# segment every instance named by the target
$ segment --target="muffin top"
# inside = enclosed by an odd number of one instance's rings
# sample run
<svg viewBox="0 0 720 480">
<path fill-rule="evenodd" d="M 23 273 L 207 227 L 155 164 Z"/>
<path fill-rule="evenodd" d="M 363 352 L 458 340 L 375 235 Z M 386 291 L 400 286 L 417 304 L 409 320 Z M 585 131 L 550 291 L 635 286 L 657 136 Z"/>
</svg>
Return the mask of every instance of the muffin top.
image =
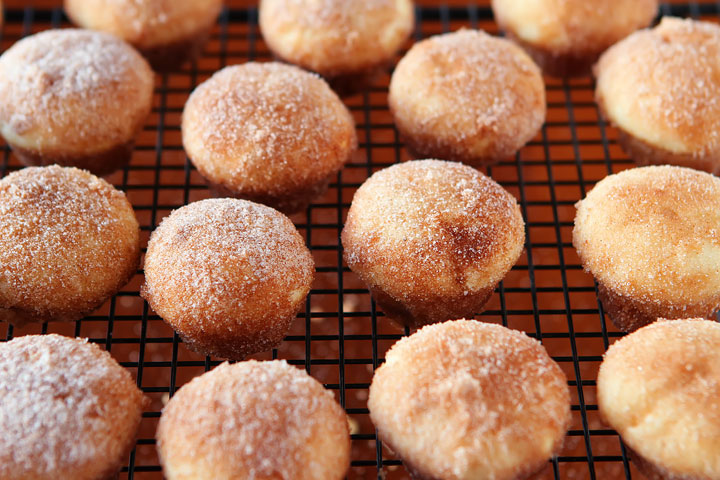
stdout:
<svg viewBox="0 0 720 480">
<path fill-rule="evenodd" d="M 341 480 L 349 466 L 350 440 L 346 415 L 331 393 L 304 371 L 291 366 L 285 361 L 260 362 L 252 360 L 233 364 L 223 364 L 191 381 L 180 389 L 164 409 L 158 429 L 158 449 L 165 474 L 170 479 L 194 478 L 199 479 L 228 478 L 303 480 Z"/>
<path fill-rule="evenodd" d="M 70 314 L 94 307 L 122 286 L 137 267 L 140 255 L 139 226 L 133 210 L 124 193 L 86 171 L 56 166 L 25 168 L 0 179 L 0 308 L 15 308 L 39 314 Z"/>
<path fill-rule="evenodd" d="M 447 149 L 451 159 L 463 160 L 462 156 L 490 157 L 511 155 L 531 139 L 538 131 L 545 119 L 546 108 L 544 83 L 539 68 L 522 49 L 508 40 L 491 36 L 481 31 L 463 29 L 453 33 L 434 36 L 415 44 L 397 65 L 389 89 L 389 104 L 399 128 L 418 143 L 425 142 Z"/>
<path fill-rule="evenodd" d="M 658 8 L 658 0 L 605 0 L 597 2 L 582 0 L 492 0 L 492 6 L 495 17 L 501 28 L 507 31 L 525 43 L 561 54 L 567 52 L 586 52 L 591 55 L 595 52 L 600 52 L 636 30 L 648 26 L 656 15 Z"/>
<path fill-rule="evenodd" d="M 370 285 L 381 284 L 384 290 L 397 299 L 422 295 L 451 295 L 475 292 L 496 284 L 515 263 L 524 246 L 524 223 L 516 199 L 494 181 L 473 168 L 457 163 L 434 160 L 422 160 L 398 164 L 375 173 L 359 188 L 354 197 L 342 235 L 347 263 Z"/>
<path fill-rule="evenodd" d="M 133 440 L 141 415 L 144 398 L 128 371 L 124 369 L 106 352 L 84 340 L 51 334 L 23 336 L 0 344 L 0 396 L 3 400 L 0 407 L 0 476 L 7 480 L 69 478 L 81 480 L 93 480 L 113 474 Z"/>
<path fill-rule="evenodd" d="M 183 40 L 189 36 L 198 35 L 214 23 L 222 7 L 222 0 L 65 0 L 65 9 L 72 21 L 81 27 L 108 32 L 142 49 L 146 49 Z"/>
<path fill-rule="evenodd" d="M 666 321 L 662 319 L 615 342 L 606 353 L 598 374 L 597 385 L 599 409 L 604 421 L 617 430 L 627 445 L 664 474 L 666 478 L 718 478 L 720 474 L 720 459 L 717 455 L 720 447 L 720 323 L 699 319 Z"/>
<path fill-rule="evenodd" d="M 0 131 L 9 142 L 19 147 L 42 150 L 47 153 L 75 153 L 89 155 L 130 141 L 149 112 L 153 93 L 154 75 L 146 61 L 130 46 L 116 37 L 105 33 L 73 29 L 45 31 L 25 38 L 17 42 L 0 57 Z"/>
<path fill-rule="evenodd" d="M 601 58 L 595 69 L 597 80 L 596 97 L 606 116 L 618 127 L 649 144 L 672 152 L 698 155 L 717 154 L 720 150 L 720 101 L 717 94 L 720 89 L 720 26 L 712 23 L 665 17 L 656 28 L 637 32 L 609 49 Z"/>
<path fill-rule="evenodd" d="M 720 179 L 707 173 L 677 166 L 650 166 L 627 170 L 604 178 L 577 206 L 573 242 L 584 265 L 597 279 L 620 295 L 627 295 L 647 302 L 701 303 L 720 296 Z"/>
<path fill-rule="evenodd" d="M 191 342 L 195 342 L 207 353 L 226 358 L 238 359 L 261 350 L 252 339 L 259 337 L 280 338 L 287 332 L 288 323 L 309 291 L 314 277 L 313 259 L 303 240 L 290 219 L 270 207 L 243 200 L 227 199 L 206 199 L 192 203 L 172 212 L 151 235 L 145 261 L 145 284 L 141 293 L 157 313 Z M 248 338 L 248 343 L 241 342 L 239 338 Z"/>
<path fill-rule="evenodd" d="M 182 124 L 183 143 L 188 154 L 201 173 L 210 180 L 231 190 L 241 190 L 247 193 L 270 193 L 296 189 L 300 185 L 322 181 L 341 168 L 358 145 L 352 116 L 343 103 L 321 78 L 293 66 L 276 63 L 251 63 L 228 67 L 216 73 L 192 93 L 184 109 Z"/>
<path fill-rule="evenodd" d="M 458 320 L 427 326 L 394 344 L 386 355 L 386 361 L 375 373 L 370 389 L 368 404 L 371 417 L 383 440 L 402 457 L 410 469 L 427 478 L 450 478 L 459 480 L 483 478 L 502 480 L 524 478 L 544 465 L 560 446 L 570 421 L 570 398 L 565 376 L 540 343 L 521 332 L 472 320 Z"/>
<path fill-rule="evenodd" d="M 286 60 L 327 76 L 337 76 L 376 66 L 389 60 L 409 37 L 414 25 L 414 14 L 412 0 L 260 0 L 259 21 L 265 40 L 273 51 Z"/>
</svg>

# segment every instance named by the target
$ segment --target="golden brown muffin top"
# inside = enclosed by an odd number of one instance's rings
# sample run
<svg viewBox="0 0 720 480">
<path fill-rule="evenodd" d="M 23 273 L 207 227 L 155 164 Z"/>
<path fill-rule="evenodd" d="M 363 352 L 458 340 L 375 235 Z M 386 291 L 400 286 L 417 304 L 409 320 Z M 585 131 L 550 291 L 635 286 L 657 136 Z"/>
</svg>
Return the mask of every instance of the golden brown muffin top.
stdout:
<svg viewBox="0 0 720 480">
<path fill-rule="evenodd" d="M 154 76 L 147 62 L 131 47 L 120 39 L 105 33 L 73 29 L 45 31 L 25 38 L 17 42 L 0 57 L 0 130 L 5 138 L 16 146 L 46 151 L 87 155 L 130 141 L 149 112 L 153 91 Z"/>
<path fill-rule="evenodd" d="M 720 45 L 720 26 L 712 23 L 665 17 L 656 28 L 637 32 L 611 48 L 602 56 L 595 68 L 597 78 L 596 97 L 607 117 L 625 131 L 651 145 L 677 153 L 704 155 L 720 152 Z"/>
<path fill-rule="evenodd" d="M 317 76 L 293 66 L 276 63 L 250 63 L 228 67 L 216 73 L 193 92 L 184 108 L 182 125 L 183 143 L 187 152 L 202 174 L 213 181 L 232 189 L 240 188 L 246 191 L 275 192 L 325 179 L 329 174 L 340 169 L 357 145 L 353 119 L 346 107 L 324 81 Z"/>
<path fill-rule="evenodd" d="M 577 52 L 599 53 L 631 33 L 650 24 L 658 11 L 658 0 L 606 0 L 598 1 L 576 0 L 492 0 L 493 11 L 500 27 L 532 46 L 558 53 Z"/>
<path fill-rule="evenodd" d="M 515 152 L 535 135 L 545 119 L 546 108 L 544 83 L 539 68 L 521 48 L 508 40 L 492 36 L 481 31 L 464 29 L 452 33 L 434 36 L 415 44 L 397 65 L 389 89 L 389 104 L 398 125 L 412 137 L 433 139 L 453 153 L 456 146 L 461 145 L 480 156 L 506 155 Z"/>
<path fill-rule="evenodd" d="M 297 313 L 298 304 L 308 293 L 314 277 L 314 261 L 303 240 L 290 219 L 272 208 L 244 200 L 230 199 L 208 199 L 187 205 L 171 213 L 151 235 L 145 261 L 146 282 L 142 294 L 160 316 L 188 336 L 201 338 L 205 335 L 232 331 L 232 339 L 244 336 L 254 338 L 258 332 L 273 331 L 272 338 L 284 335 L 276 329 L 287 329 L 286 322 L 276 322 L 278 318 L 284 319 Z M 233 346 L 236 355 L 220 354 L 225 358 L 242 358 L 252 346 L 239 343 Z"/>
<path fill-rule="evenodd" d="M 682 320 L 660 320 L 615 342 L 606 353 L 598 375 L 598 400 L 602 418 L 620 434 L 626 444 L 669 478 L 718 478 L 720 474 L 720 459 L 717 455 L 720 447 L 720 323 L 700 319 Z"/>
<path fill-rule="evenodd" d="M 717 298 L 720 294 L 720 179 L 707 173 L 677 166 L 650 166 L 627 170 L 604 178 L 577 206 L 573 242 L 584 265 L 599 281 L 620 295 L 628 295 L 639 301 L 676 304 L 701 303 Z"/>
<path fill-rule="evenodd" d="M 136 268 L 139 260 L 139 226 L 131 206 L 124 194 L 105 181 L 83 170 L 54 166 L 26 168 L 8 175 L 0 181 L 0 307 L 25 309 L 40 314 L 46 311 L 62 312 L 66 307 L 74 311 L 79 306 L 94 307 L 98 301 L 114 293 L 127 279 L 125 271 Z"/>
<path fill-rule="evenodd" d="M 560 447 L 570 420 L 570 398 L 565 376 L 540 343 L 521 332 L 472 320 L 456 320 L 424 327 L 411 336 L 401 339 L 386 353 L 386 362 L 376 372 L 370 389 L 369 406 L 371 417 L 384 441 L 417 471 L 429 478 L 451 478 L 459 480 L 482 478 L 505 480 L 520 478 L 540 468 Z"/>
<path fill-rule="evenodd" d="M 371 285 L 379 284 L 395 298 L 475 292 L 497 284 L 517 260 L 524 245 L 524 223 L 516 199 L 498 184 L 473 168 L 457 163 L 434 160 L 422 160 L 398 164 L 373 174 L 356 192 L 341 236 L 348 264 Z"/>
<path fill-rule="evenodd" d="M 321 74 L 331 76 L 351 73 L 382 64 L 390 59 L 408 38 L 414 26 L 414 14 L 412 0 L 260 0 L 259 23 L 265 40 L 274 52 L 284 59 Z"/>
<path fill-rule="evenodd" d="M 128 371 L 123 368 L 105 351 L 83 339 L 75 339 L 51 334 L 23 336 L 0 345 L 0 431 L 0 476 L 6 480 L 70 478 L 80 480 L 95 480 L 112 474 L 131 444 L 140 420 L 144 398 Z"/>
<path fill-rule="evenodd" d="M 214 23 L 222 8 L 223 0 L 65 0 L 65 9 L 72 21 L 81 27 L 108 32 L 142 49 L 146 49 L 181 41 L 191 36 L 200 35 Z"/>
<path fill-rule="evenodd" d="M 165 474 L 169 479 L 184 478 L 209 479 L 217 478 L 276 479 L 289 480 L 342 479 L 349 465 L 350 440 L 346 415 L 331 393 L 305 372 L 282 361 L 259 362 L 253 360 L 234 364 L 225 363 L 194 379 L 179 390 L 164 409 L 158 429 L 158 447 Z"/>
</svg>

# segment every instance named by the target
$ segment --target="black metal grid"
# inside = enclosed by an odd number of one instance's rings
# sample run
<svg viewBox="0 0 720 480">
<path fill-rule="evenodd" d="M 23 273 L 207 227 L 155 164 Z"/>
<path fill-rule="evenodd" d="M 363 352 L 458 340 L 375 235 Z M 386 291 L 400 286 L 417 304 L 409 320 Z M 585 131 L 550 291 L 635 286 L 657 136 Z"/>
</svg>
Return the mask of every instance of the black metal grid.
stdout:
<svg viewBox="0 0 720 480">
<path fill-rule="evenodd" d="M 522 330 L 540 339 L 567 375 L 573 396 L 573 423 L 561 455 L 551 461 L 543 478 L 629 479 L 637 476 L 616 433 L 600 424 L 595 401 L 595 377 L 606 346 L 621 335 L 605 320 L 593 280 L 582 269 L 570 242 L 575 203 L 604 175 L 633 166 L 615 142 L 616 132 L 601 121 L 592 98 L 593 85 L 590 79 L 563 81 L 548 79 L 548 119 L 540 134 L 512 160 L 490 168 L 486 171 L 518 197 L 527 225 L 525 255 L 507 277 L 480 318 Z M 318 279 L 290 335 L 279 349 L 257 358 L 283 358 L 306 369 L 336 394 L 353 423 L 353 454 L 350 478 L 408 478 L 399 461 L 377 441 L 365 404 L 370 379 L 388 347 L 405 334 L 384 320 L 364 287 L 343 264 L 338 239 L 354 190 L 373 172 L 407 158 L 386 108 L 387 76 L 374 87 L 346 100 L 356 119 L 361 149 L 323 198 L 293 219 L 316 257 Z M 142 225 L 143 241 L 168 212 L 185 204 L 208 196 L 207 188 L 181 151 L 179 119 L 184 101 L 195 86 L 224 65 L 271 58 L 257 31 L 257 9 L 226 9 L 221 16 L 204 57 L 177 74 L 158 77 L 153 114 L 139 140 L 131 166 L 107 178 L 128 194 Z M 48 324 L 17 329 L 3 324 L 6 340 L 18 335 L 53 332 L 92 338 L 136 374 L 138 384 L 153 401 L 150 410 L 144 414 L 140 437 L 120 478 L 161 478 L 152 436 L 163 404 L 184 382 L 219 363 L 189 352 L 178 338 L 138 296 L 142 274 L 140 270 L 133 280 L 98 312 L 73 324 Z M 490 8 L 473 5 L 463 8 L 418 8 L 415 39 L 465 26 L 495 31 Z M 4 50 L 21 37 L 45 29 L 67 26 L 62 10 L 8 10 L 0 41 Z M 662 5 L 662 13 L 700 18 L 720 18 L 720 1 Z M 4 144 L 0 177 L 20 166 Z"/>
</svg>

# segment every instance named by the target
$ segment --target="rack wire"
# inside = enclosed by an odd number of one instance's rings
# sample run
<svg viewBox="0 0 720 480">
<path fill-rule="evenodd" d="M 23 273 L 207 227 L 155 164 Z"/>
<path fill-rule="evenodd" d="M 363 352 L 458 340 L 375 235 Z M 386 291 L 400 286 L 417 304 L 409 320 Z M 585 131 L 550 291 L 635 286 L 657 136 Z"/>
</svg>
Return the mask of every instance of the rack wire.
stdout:
<svg viewBox="0 0 720 480">
<path fill-rule="evenodd" d="M 571 479 L 629 479 L 638 476 L 615 432 L 600 423 L 595 394 L 597 369 L 609 344 L 622 335 L 605 319 L 592 278 L 583 272 L 570 240 L 575 204 L 599 179 L 633 165 L 616 143 L 616 131 L 599 119 L 591 78 L 566 81 L 547 79 L 548 116 L 540 134 L 512 160 L 485 170 L 518 198 L 527 224 L 525 253 L 498 289 L 480 319 L 519 329 L 540 340 L 567 375 L 572 395 L 572 425 L 561 453 L 538 478 Z M 366 92 L 345 99 L 356 120 L 361 149 L 351 163 L 341 172 L 325 196 L 293 219 L 315 255 L 318 279 L 287 340 L 276 350 L 256 358 L 283 358 L 306 369 L 334 393 L 349 415 L 352 431 L 352 465 L 348 478 L 408 478 L 398 459 L 378 441 L 367 411 L 367 390 L 373 374 L 391 344 L 408 333 L 392 325 L 375 306 L 363 284 L 344 266 L 338 238 L 355 189 L 373 172 L 407 158 L 387 108 L 386 90 L 389 78 L 387 74 Z M 144 246 L 151 231 L 172 209 L 209 196 L 207 187 L 184 155 L 180 135 L 180 115 L 189 91 L 224 65 L 272 59 L 258 32 L 256 8 L 224 9 L 203 57 L 179 73 L 157 77 L 153 113 L 139 139 L 131 165 L 107 179 L 127 193 L 142 226 Z M 100 344 L 135 374 L 138 384 L 153 403 L 143 417 L 139 439 L 119 477 L 130 479 L 153 479 L 162 477 L 155 450 L 154 433 L 163 404 L 186 381 L 218 364 L 215 359 L 204 358 L 188 350 L 168 326 L 138 297 L 143 271 L 138 271 L 132 281 L 93 315 L 72 324 L 55 323 L 17 328 L 1 324 L 0 335 L 8 340 L 19 335 L 50 332 L 87 337 Z M 415 40 L 465 26 L 497 32 L 489 7 L 472 4 L 466 7 L 417 7 Z M 69 26 L 61 8 L 8 9 L 0 40 L 3 51 L 23 36 L 46 29 Z M 715 20 L 720 19 L 720 1 L 664 4 L 660 13 Z M 21 167 L 9 149 L 3 144 L 0 176 Z"/>
</svg>

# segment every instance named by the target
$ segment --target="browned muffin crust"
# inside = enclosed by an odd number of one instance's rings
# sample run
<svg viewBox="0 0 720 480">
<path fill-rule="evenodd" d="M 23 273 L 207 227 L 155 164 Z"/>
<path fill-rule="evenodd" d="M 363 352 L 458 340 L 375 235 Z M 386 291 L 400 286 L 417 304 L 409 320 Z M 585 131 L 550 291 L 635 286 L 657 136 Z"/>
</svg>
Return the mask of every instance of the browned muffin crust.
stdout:
<svg viewBox="0 0 720 480">
<path fill-rule="evenodd" d="M 165 477 L 171 480 L 261 479 L 338 480 L 344 478 L 350 464 L 350 440 L 347 417 L 331 393 L 303 370 L 293 367 L 285 361 L 256 362 L 252 360 L 233 364 L 225 363 L 196 378 L 181 388 L 170 400 L 163 411 L 157 431 L 157 447 Z"/>
<path fill-rule="evenodd" d="M 0 344 L 0 422 L 0 477 L 6 480 L 53 480 L 57 479 L 92 480 L 103 480 L 115 477 L 125 456 L 133 446 L 145 400 L 128 371 L 123 368 L 105 351 L 83 339 L 75 339 L 52 334 L 23 336 Z"/>
<path fill-rule="evenodd" d="M 398 130 L 411 153 L 417 158 L 436 158 L 461 162 L 476 166 L 493 164 L 512 156 L 537 134 L 544 121 L 546 112 L 545 88 L 540 70 L 523 50 L 508 40 L 491 36 L 481 31 L 461 30 L 453 33 L 434 36 L 415 44 L 397 65 L 390 84 L 388 102 Z"/>
<path fill-rule="evenodd" d="M 146 61 L 130 45 L 107 33 L 71 29 L 44 31 L 25 38 L 15 44 L 0 57 L 0 131 L 10 146 L 18 152 L 18 156 L 26 165 L 46 165 L 54 163 L 85 168 L 99 175 L 108 173 L 128 163 L 134 139 L 143 126 L 152 106 L 154 75 Z"/>
<path fill-rule="evenodd" d="M 133 210 L 124 193 L 86 171 L 56 166 L 30 167 L 13 173 L 0 180 L 0 321 L 7 321 L 17 326 L 30 322 L 63 321 L 77 320 L 90 313 L 118 291 L 136 273 L 140 258 L 140 239 L 139 226 Z"/>
<path fill-rule="evenodd" d="M 365 282 L 385 314 L 398 323 L 413 327 L 455 318 L 459 315 L 470 316 L 481 311 L 496 286 L 517 260 L 524 246 L 524 223 L 516 199 L 499 185 L 473 168 L 461 164 L 434 160 L 423 160 L 398 164 L 373 174 L 355 194 L 342 234 L 344 257 L 350 269 Z"/>
<path fill-rule="evenodd" d="M 312 257 L 292 222 L 285 216 L 269 207 L 243 200 L 229 199 L 210 199 L 185 205 L 168 216 L 152 234 L 145 259 L 145 283 L 140 293 L 155 311 L 180 335 L 190 348 L 201 353 L 235 360 L 276 347 L 283 340 L 309 292 L 314 276 L 314 265 Z"/>
<path fill-rule="evenodd" d="M 321 78 L 293 66 L 276 63 L 251 63 L 228 67 L 218 72 L 193 92 L 184 108 L 182 126 L 183 144 L 188 155 L 198 170 L 218 193 L 264 203 L 285 213 L 293 213 L 305 207 L 326 189 L 329 182 L 351 157 L 358 145 L 353 119 L 348 109 Z"/>
</svg>

